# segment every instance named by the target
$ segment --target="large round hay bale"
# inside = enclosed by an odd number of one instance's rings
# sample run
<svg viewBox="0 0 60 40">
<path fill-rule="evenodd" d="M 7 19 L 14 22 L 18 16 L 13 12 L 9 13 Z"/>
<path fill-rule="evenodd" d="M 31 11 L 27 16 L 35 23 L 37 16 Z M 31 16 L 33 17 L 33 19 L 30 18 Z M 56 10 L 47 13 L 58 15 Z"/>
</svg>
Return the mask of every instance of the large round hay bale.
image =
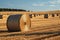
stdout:
<svg viewBox="0 0 60 40">
<path fill-rule="evenodd" d="M 31 27 L 31 23 L 30 18 L 28 14 L 26 14 L 22 16 L 20 20 L 20 27 L 22 31 L 29 31 L 30 27 Z"/>
<path fill-rule="evenodd" d="M 29 30 L 30 26 L 30 20 L 29 15 L 25 14 L 24 15 L 20 14 L 21 15 L 10 15 L 7 20 L 7 25 L 8 31 L 25 31 L 26 29 L 28 31 Z M 27 25 L 28 29 L 28 30 L 26 28 Z"/>
</svg>

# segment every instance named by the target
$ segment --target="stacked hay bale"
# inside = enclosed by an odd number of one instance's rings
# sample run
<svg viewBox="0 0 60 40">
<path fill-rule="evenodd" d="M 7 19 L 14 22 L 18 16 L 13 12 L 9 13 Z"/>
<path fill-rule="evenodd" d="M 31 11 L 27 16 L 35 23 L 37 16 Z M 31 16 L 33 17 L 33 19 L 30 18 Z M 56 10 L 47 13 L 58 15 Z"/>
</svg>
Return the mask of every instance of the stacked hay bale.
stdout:
<svg viewBox="0 0 60 40">
<path fill-rule="evenodd" d="M 60 23 L 59 18 L 60 20 L 59 15 L 58 13 L 54 14 L 56 13 L 52 13 L 40 14 L 40 16 L 36 16 L 38 15 L 35 13 L 36 17 L 32 16 L 31 21 L 31 27 L 33 28 L 37 27 L 41 27 L 45 26 L 43 27 L 55 25 L 59 25 Z"/>
<path fill-rule="evenodd" d="M 1 15 L 0 22 L 0 30 L 7 30 L 7 25 L 6 27 L 7 18 L 10 16 L 8 15 Z"/>
</svg>

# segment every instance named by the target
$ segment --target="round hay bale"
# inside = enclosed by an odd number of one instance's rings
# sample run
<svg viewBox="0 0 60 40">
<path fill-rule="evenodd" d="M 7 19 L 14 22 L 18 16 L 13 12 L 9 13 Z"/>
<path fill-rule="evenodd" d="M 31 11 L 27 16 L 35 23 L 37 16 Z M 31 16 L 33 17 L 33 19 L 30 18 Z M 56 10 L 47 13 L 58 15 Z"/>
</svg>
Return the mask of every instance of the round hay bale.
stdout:
<svg viewBox="0 0 60 40">
<path fill-rule="evenodd" d="M 15 31 L 25 31 L 26 29 L 26 25 L 28 25 L 28 29 L 29 29 L 30 25 L 30 19 L 28 15 L 26 14 L 22 15 L 22 14 L 18 15 L 10 15 L 7 20 L 7 25 L 8 31 L 14 32 Z M 25 19 L 26 19 L 26 20 L 25 21 Z M 27 31 L 28 31 L 29 30 L 27 30 Z"/>
<path fill-rule="evenodd" d="M 22 16 L 20 20 L 20 27 L 22 31 L 29 31 L 30 27 L 31 27 L 31 23 L 30 18 L 28 14 L 26 14 Z"/>
<path fill-rule="evenodd" d="M 29 18 L 32 18 L 32 14 L 28 15 L 31 17 Z"/>
</svg>

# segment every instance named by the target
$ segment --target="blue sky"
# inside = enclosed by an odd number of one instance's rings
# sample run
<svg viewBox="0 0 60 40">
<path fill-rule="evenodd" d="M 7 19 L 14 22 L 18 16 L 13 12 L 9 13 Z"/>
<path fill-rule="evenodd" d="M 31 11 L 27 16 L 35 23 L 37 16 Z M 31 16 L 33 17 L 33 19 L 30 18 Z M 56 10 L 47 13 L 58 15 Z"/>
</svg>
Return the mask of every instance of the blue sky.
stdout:
<svg viewBox="0 0 60 40">
<path fill-rule="evenodd" d="M 56 10 L 60 10 L 60 0 L 0 0 L 0 8 L 16 8 L 14 9 L 18 8 L 16 9 L 22 9 L 34 11 L 43 11 Z"/>
</svg>

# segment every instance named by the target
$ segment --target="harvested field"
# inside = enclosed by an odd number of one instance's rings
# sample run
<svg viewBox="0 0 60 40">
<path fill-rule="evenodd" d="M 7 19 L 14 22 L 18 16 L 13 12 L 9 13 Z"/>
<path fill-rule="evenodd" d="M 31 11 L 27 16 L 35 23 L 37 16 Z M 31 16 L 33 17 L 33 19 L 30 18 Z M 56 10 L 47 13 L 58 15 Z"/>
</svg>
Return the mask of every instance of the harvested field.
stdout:
<svg viewBox="0 0 60 40">
<path fill-rule="evenodd" d="M 46 13 L 44 13 L 43 14 L 41 13 L 41 15 L 37 15 L 37 13 L 35 14 L 35 12 L 33 13 L 32 18 L 30 18 L 31 20 L 30 20 L 31 21 L 31 26 L 30 23 L 28 23 L 29 21 L 26 22 L 26 21 L 24 21 L 25 19 L 24 20 L 21 20 L 21 24 L 24 24 L 22 26 L 20 24 L 19 27 L 21 26 L 22 27 L 23 26 L 22 30 L 23 29 L 23 31 L 22 32 L 20 31 L 20 32 L 9 32 L 6 24 L 7 18 L 10 15 L 11 15 L 10 12 L 6 12 L 9 13 L 7 16 L 4 12 L 3 12 L 5 15 L 3 16 L 3 19 L 0 20 L 0 40 L 60 40 L 60 19 L 59 18 L 60 18 L 60 16 L 56 16 L 56 14 L 55 14 L 55 17 L 52 17 L 52 13 L 51 14 L 49 13 L 49 14 L 47 14 L 48 16 L 47 18 L 44 17 L 44 15 L 46 15 Z M 29 24 L 30 25 L 29 28 L 28 28 L 29 30 L 25 31 L 24 28 L 28 29 L 25 26 Z M 23 13 L 23 12 L 12 12 L 14 14 L 16 13 L 17 14 L 17 13 L 20 14 L 20 13 Z M 17 24 L 15 17 L 14 17 L 14 22 L 16 22 L 17 26 L 19 23 Z M 11 26 L 11 29 L 14 29 L 12 28 L 14 26 L 15 29 L 15 24 L 13 26 Z M 13 24 L 13 21 L 11 22 L 11 25 Z M 11 16 L 12 20 L 13 20 L 13 18 Z M 26 12 L 24 12 L 25 14 Z M 27 12 L 28 14 L 29 12 Z M 27 18 L 27 19 L 29 19 Z M 2 13 L 1 14 L 2 14 Z M 32 14 L 32 13 L 31 13 Z M 40 14 L 40 13 L 39 13 Z M 25 17 L 25 16 L 24 16 Z M 17 18 L 17 17 L 16 17 Z M 19 19 L 19 18 L 18 18 Z M 10 21 L 9 21 L 10 22 Z M 27 23 L 27 24 L 26 23 Z M 10 24 L 9 24 L 10 25 Z M 10 26 L 9 26 L 10 27 Z M 28 27 L 28 26 L 27 26 Z M 17 28 L 16 29 L 17 29 Z"/>
<path fill-rule="evenodd" d="M 52 26 L 49 28 L 44 28 L 42 29 L 38 28 L 34 28 L 34 29 L 27 32 L 12 32 L 4 31 L 0 31 L 0 40 L 57 40 L 58 39 L 59 40 L 60 38 L 60 30 L 59 32 L 60 28 L 59 27 L 60 25 L 55 25 L 53 28 Z"/>
</svg>

